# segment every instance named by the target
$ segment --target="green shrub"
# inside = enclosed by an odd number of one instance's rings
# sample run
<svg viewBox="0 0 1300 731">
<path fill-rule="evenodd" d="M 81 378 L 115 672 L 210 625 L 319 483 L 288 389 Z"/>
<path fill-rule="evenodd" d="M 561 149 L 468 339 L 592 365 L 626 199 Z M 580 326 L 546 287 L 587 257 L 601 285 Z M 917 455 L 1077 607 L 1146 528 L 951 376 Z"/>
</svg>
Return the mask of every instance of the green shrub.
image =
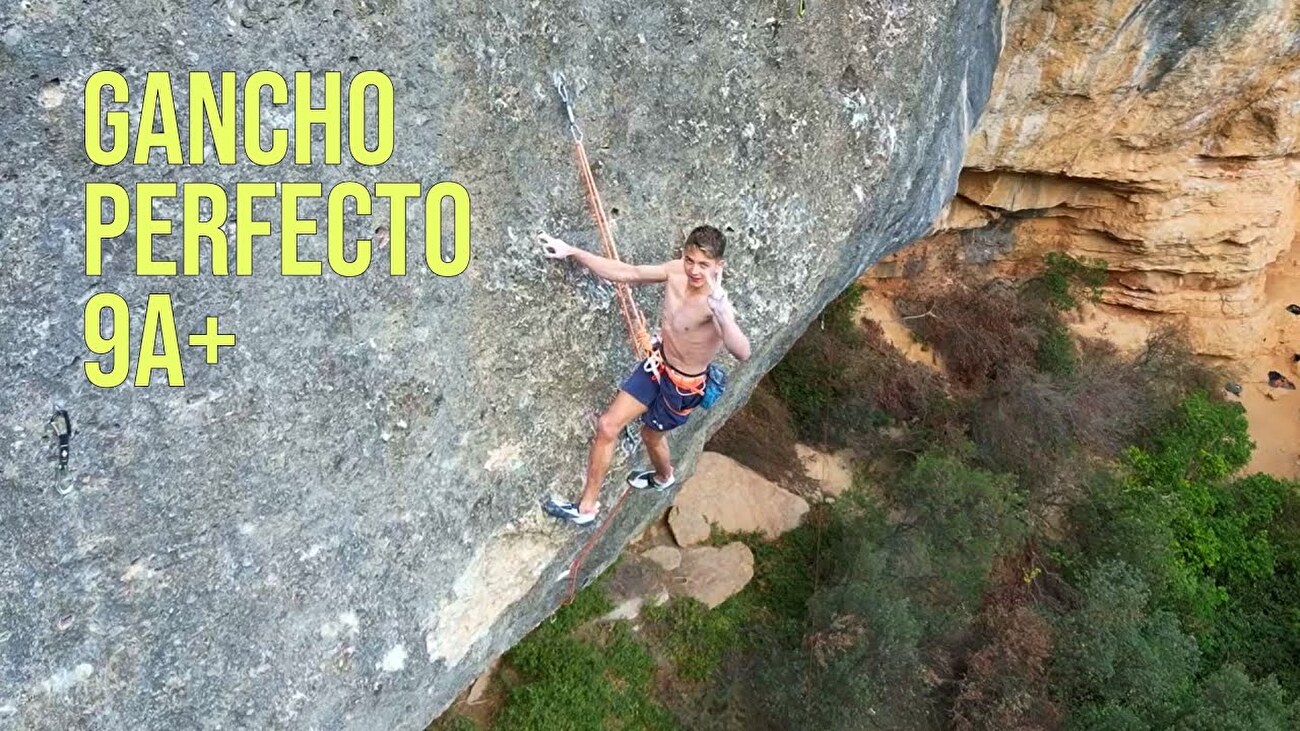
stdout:
<svg viewBox="0 0 1300 731">
<path fill-rule="evenodd" d="M 814 504 L 801 525 L 785 534 L 777 541 L 747 540 L 755 559 L 754 577 L 743 593 L 750 603 L 754 621 L 763 623 L 770 632 L 786 641 L 797 641 L 801 637 L 809 601 L 819 585 L 833 580 L 843 568 L 840 563 L 845 543 L 857 537 L 851 534 L 854 526 L 843 517 L 855 501 L 855 497 L 845 497 L 837 505 Z"/>
<path fill-rule="evenodd" d="M 1079 304 L 1074 292 L 1081 287 L 1087 290 L 1089 298 L 1095 301 L 1100 298 L 1100 287 L 1105 283 L 1107 276 L 1107 263 L 1102 259 L 1080 260 L 1059 252 L 1050 252 L 1045 255 L 1045 270 L 1039 277 L 1029 282 L 1028 289 L 1039 292 L 1045 302 L 1056 311 L 1074 310 Z"/>
<path fill-rule="evenodd" d="M 651 698 L 651 686 L 655 663 L 643 645 L 633 637 L 627 622 L 586 628 L 593 637 L 579 637 L 581 625 L 609 611 L 613 606 L 596 585 L 579 593 L 571 604 L 562 608 L 504 656 L 507 663 L 518 672 L 524 681 L 508 688 L 506 700 L 493 725 L 498 731 L 523 731 L 633 729 L 656 731 L 677 728 L 674 718 Z"/>
<path fill-rule="evenodd" d="M 823 308 L 820 319 L 820 324 L 839 337 L 845 339 L 852 339 L 856 330 L 856 315 L 863 297 L 867 290 L 859 281 L 854 281 L 838 296 Z"/>
<path fill-rule="evenodd" d="M 1269 558 L 1267 575 L 1263 563 L 1247 563 L 1253 570 L 1240 572 L 1228 581 L 1229 602 L 1203 646 L 1214 665 L 1235 661 L 1257 678 L 1275 674 L 1282 687 L 1294 696 L 1300 696 L 1300 487 L 1294 481 L 1280 481 L 1264 475 L 1252 475 L 1232 487 L 1231 492 L 1235 499 L 1248 503 L 1239 515 L 1240 540 L 1257 544 L 1255 551 L 1237 547 L 1232 554 Z M 1270 500 L 1279 494 L 1281 498 L 1273 511 Z"/>
<path fill-rule="evenodd" d="M 649 628 L 666 647 L 676 676 L 687 681 L 703 681 L 718 669 L 726 653 L 740 646 L 744 628 L 749 620 L 743 598 L 733 597 L 712 610 L 697 600 L 682 596 L 661 607 L 647 607 L 643 613 Z"/>
<path fill-rule="evenodd" d="M 478 731 L 478 727 L 473 720 L 459 713 L 449 712 L 435 721 L 425 729 L 428 731 Z"/>
<path fill-rule="evenodd" d="M 1075 374 L 1079 366 L 1079 358 L 1073 337 L 1066 326 L 1057 318 L 1051 318 L 1044 326 L 1044 330 L 1039 339 L 1036 360 L 1038 370 L 1060 377 L 1067 377 Z"/>
<path fill-rule="evenodd" d="M 851 446 L 868 452 L 878 440 L 878 428 L 897 423 L 914 423 L 931 429 L 944 424 L 956 416 L 939 375 L 923 365 L 907 361 L 886 340 L 878 323 L 868 322 L 845 333 L 837 329 L 813 326 L 800 338 L 768 377 L 775 391 L 787 407 L 800 441 L 836 448 Z"/>
<path fill-rule="evenodd" d="M 1149 591 L 1140 574 L 1121 562 L 1103 563 L 1083 577 L 1083 605 L 1062 619 L 1058 628 L 1058 647 L 1052 664 L 1057 695 L 1070 711 L 1069 729 L 1120 728 L 1142 729 L 1167 728 L 1177 719 L 1192 697 L 1199 653 L 1195 640 L 1182 632 L 1174 614 L 1165 611 L 1148 612 Z"/>
<path fill-rule="evenodd" d="M 940 604 L 963 605 L 974 610 L 996 556 L 1017 545 L 1026 533 L 1024 497 L 1012 475 L 996 473 L 967 465 L 959 457 L 931 452 L 921 455 L 910 468 L 888 486 L 887 495 L 905 511 L 907 525 L 915 529 L 902 531 L 895 540 L 897 561 L 893 570 L 900 581 L 919 581 L 926 589 L 915 594 L 928 596 Z"/>
<path fill-rule="evenodd" d="M 1213 400 L 1200 391 L 1184 401 L 1147 447 L 1132 447 L 1123 454 L 1123 477 L 1098 485 L 1098 491 L 1074 513 L 1080 547 L 1095 560 L 1119 558 L 1138 568 L 1156 590 L 1160 605 L 1173 609 L 1199 633 L 1213 624 L 1216 611 L 1227 599 L 1228 584 L 1266 575 L 1272 568 L 1267 541 L 1261 533 L 1281 497 L 1270 481 L 1245 480 L 1232 487 L 1225 481 L 1247 463 L 1252 447 L 1241 405 Z M 1251 512 L 1243 513 L 1240 506 L 1254 504 Z"/>
<path fill-rule="evenodd" d="M 846 376 L 846 369 L 850 367 L 851 352 L 832 336 L 825 333 L 811 331 L 803 336 L 772 371 L 770 376 L 776 392 L 788 408 L 800 438 L 805 441 L 821 442 L 825 440 L 828 417 L 844 408 L 843 403 L 852 396 L 849 390 L 851 379 Z"/>
<path fill-rule="evenodd" d="M 1186 716 L 1179 721 L 1177 728 L 1181 731 L 1292 731 L 1300 726 L 1300 708 L 1271 677 L 1257 683 L 1252 681 L 1238 665 L 1226 665 L 1213 673 L 1203 681 Z"/>
<path fill-rule="evenodd" d="M 919 680 L 924 673 L 920 645 L 924 627 L 913 604 L 891 585 L 886 555 L 865 544 L 851 566 L 842 567 L 848 577 L 819 591 L 811 602 L 802 638 L 798 643 L 773 642 L 761 644 L 750 676 L 756 686 L 755 701 L 770 727 L 785 729 L 926 729 L 930 706 L 926 687 Z"/>
</svg>

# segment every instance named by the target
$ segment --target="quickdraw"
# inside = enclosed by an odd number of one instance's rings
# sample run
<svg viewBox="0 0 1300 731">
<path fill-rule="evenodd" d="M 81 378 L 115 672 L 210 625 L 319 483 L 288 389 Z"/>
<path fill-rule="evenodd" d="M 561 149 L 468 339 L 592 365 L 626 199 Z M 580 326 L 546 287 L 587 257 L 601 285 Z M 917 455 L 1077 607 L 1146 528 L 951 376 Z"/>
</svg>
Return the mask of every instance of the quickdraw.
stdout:
<svg viewBox="0 0 1300 731">
<path fill-rule="evenodd" d="M 583 183 L 590 212 L 596 224 L 605 257 L 620 260 L 597 187 L 592 174 L 583 141 L 583 134 L 574 114 L 571 95 L 563 73 L 556 72 L 552 78 L 564 107 L 569 123 L 569 130 L 574 143 L 574 150 L 580 177 Z M 615 292 L 633 347 L 639 359 L 647 357 L 651 349 L 651 340 L 645 319 L 636 304 L 629 285 L 619 282 L 615 287 Z"/>
<path fill-rule="evenodd" d="M 66 471 L 70 454 L 70 442 L 72 434 L 72 426 L 70 417 L 65 409 L 58 409 L 50 418 L 47 424 L 48 428 L 57 439 L 57 445 L 58 467 L 59 471 Z"/>
<path fill-rule="evenodd" d="M 619 256 L 590 167 L 583 141 L 583 133 L 574 113 L 572 97 L 563 73 L 557 72 L 553 76 L 553 81 L 564 108 L 573 142 L 578 171 L 583 184 L 589 209 L 597 227 L 605 256 L 619 261 Z M 653 350 L 645 319 L 637 307 L 630 288 L 627 284 L 619 283 L 615 285 L 615 292 L 633 349 L 638 358 L 648 358 Z M 564 603 L 569 604 L 575 595 L 581 566 L 586 557 L 615 517 L 632 487 L 625 488 L 605 519 L 599 525 L 575 558 L 567 572 L 568 590 Z M 640 438 L 633 425 L 629 424 L 622 442 L 623 450 L 630 456 L 629 446 L 634 449 Z"/>
</svg>

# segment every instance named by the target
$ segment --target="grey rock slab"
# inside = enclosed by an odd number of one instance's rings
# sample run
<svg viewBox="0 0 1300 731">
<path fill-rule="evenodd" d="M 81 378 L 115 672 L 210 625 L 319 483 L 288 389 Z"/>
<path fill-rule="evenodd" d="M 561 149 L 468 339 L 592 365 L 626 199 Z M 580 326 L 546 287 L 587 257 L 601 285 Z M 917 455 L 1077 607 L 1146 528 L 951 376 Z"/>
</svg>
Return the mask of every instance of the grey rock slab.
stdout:
<svg viewBox="0 0 1300 731">
<path fill-rule="evenodd" d="M 548 493 L 577 494 L 593 422 L 633 363 L 611 288 L 573 266 L 540 258 L 529 234 L 538 227 L 592 249 L 596 244 L 550 75 L 560 69 L 571 79 L 593 166 L 625 260 L 644 264 L 672 257 L 689 228 L 707 220 L 728 233 L 728 290 L 755 348 L 752 360 L 731 370 L 729 394 L 671 438 L 681 480 L 690 476 L 699 449 L 822 308 L 874 260 L 922 236 L 955 189 L 967 136 L 984 106 L 999 48 L 999 13 L 993 0 L 813 2 L 802 18 L 789 7 L 735 2 L 595 3 L 128 0 L 99 4 L 56 0 L 0 6 L 0 92 L 7 103 L 0 150 L 0 540 L 0 727 L 138 729 L 209 728 L 423 729 L 496 657 L 552 613 L 568 591 L 565 572 L 589 535 L 541 516 L 537 504 Z M 260 208 L 272 234 L 255 242 L 251 276 L 135 276 L 135 217 L 123 237 L 105 243 L 102 276 L 83 274 L 86 182 L 217 182 L 232 196 L 237 181 L 347 181 L 459 181 L 472 196 L 472 260 L 462 276 L 440 279 L 423 267 L 421 206 L 409 206 L 408 274 L 394 277 L 378 262 L 358 277 L 280 277 L 276 204 Z M 276 72 L 381 69 L 394 81 L 396 116 L 394 156 L 383 166 L 256 164 L 168 166 L 157 151 L 147 165 L 92 166 L 83 147 L 83 89 L 91 73 L 119 68 L 128 81 L 134 126 L 147 71 L 172 72 L 184 141 L 187 71 Z M 185 386 L 95 388 L 84 376 L 83 306 L 95 292 L 115 292 L 127 302 L 137 344 L 149 292 L 170 293 L 181 341 Z M 666 506 L 669 496 L 631 496 L 578 571 L 584 585 Z M 210 366 L 183 340 L 211 314 L 239 341 Z M 43 432 L 52 411 L 68 409 L 75 425 L 67 474 L 55 472 Z M 393 221 L 379 203 L 370 217 L 345 216 L 348 241 Z M 299 242 L 303 258 L 323 259 L 325 225 Z M 179 259 L 180 237 L 157 237 L 156 257 Z M 662 293 L 645 287 L 636 294 L 653 321 Z M 627 465 L 618 463 L 604 498 L 612 506 Z M 324 203 L 305 201 L 300 213 L 326 221 Z M 284 125 L 289 111 L 268 106 L 266 120 Z M 175 200 L 158 204 L 158 217 L 177 216 Z"/>
</svg>

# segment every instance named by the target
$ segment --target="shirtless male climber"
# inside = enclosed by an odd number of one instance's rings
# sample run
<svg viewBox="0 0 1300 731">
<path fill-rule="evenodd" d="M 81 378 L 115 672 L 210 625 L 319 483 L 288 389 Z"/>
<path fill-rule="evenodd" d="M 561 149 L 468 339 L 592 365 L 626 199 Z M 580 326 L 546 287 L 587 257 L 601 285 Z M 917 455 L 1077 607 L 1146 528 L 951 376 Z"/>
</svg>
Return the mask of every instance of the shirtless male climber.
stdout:
<svg viewBox="0 0 1300 731">
<path fill-rule="evenodd" d="M 722 233 L 712 226 L 698 226 L 688 236 L 680 259 L 654 265 L 633 265 L 593 254 L 542 233 L 538 237 L 545 256 L 557 259 L 572 258 L 607 281 L 635 284 L 665 283 L 659 338 L 651 355 L 636 366 L 599 420 L 589 455 L 584 491 L 578 504 L 550 502 L 547 511 L 580 526 L 594 522 L 600 507 L 597 499 L 620 434 L 635 418 L 642 417 L 641 436 L 654 469 L 629 474 L 628 482 L 633 488 L 663 490 L 676 483 L 665 434 L 686 422 L 690 412 L 702 402 L 710 363 L 723 346 L 739 361 L 746 361 L 751 355 L 750 343 L 736 322 L 735 312 L 722 285 L 725 242 Z"/>
</svg>

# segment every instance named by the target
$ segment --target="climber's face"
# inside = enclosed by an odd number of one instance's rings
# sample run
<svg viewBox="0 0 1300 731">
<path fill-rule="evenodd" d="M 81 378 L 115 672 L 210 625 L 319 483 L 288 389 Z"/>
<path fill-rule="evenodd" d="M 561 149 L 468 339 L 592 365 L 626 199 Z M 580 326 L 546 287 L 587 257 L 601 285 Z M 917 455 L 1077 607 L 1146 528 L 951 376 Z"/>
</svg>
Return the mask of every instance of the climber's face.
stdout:
<svg viewBox="0 0 1300 731">
<path fill-rule="evenodd" d="M 688 247 L 683 253 L 683 261 L 689 287 L 693 289 L 705 287 L 709 279 L 722 270 L 723 260 L 710 258 L 702 251 L 695 247 Z"/>
</svg>

